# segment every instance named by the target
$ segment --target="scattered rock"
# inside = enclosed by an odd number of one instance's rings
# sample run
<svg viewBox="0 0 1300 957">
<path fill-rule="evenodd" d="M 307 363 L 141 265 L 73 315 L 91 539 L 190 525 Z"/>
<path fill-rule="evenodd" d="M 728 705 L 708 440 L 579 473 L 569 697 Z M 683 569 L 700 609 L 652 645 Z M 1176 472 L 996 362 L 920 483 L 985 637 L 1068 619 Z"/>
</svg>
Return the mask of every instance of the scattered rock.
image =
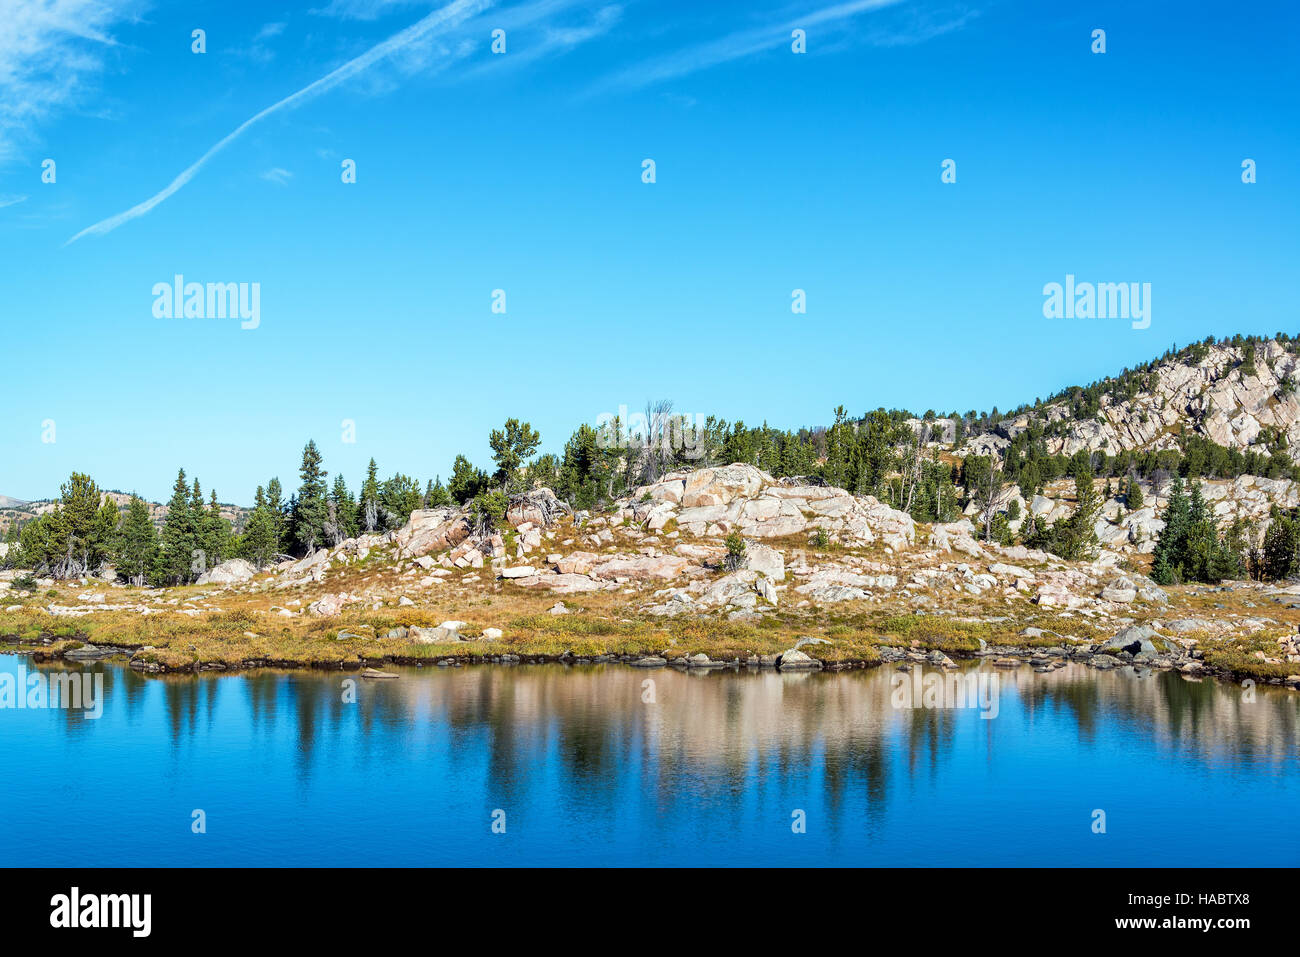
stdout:
<svg viewBox="0 0 1300 957">
<path fill-rule="evenodd" d="M 797 670 L 817 670 L 822 668 L 822 662 L 812 658 L 797 648 L 793 648 L 781 654 L 777 662 L 778 669 L 782 671 Z"/>
<path fill-rule="evenodd" d="M 230 584 L 248 581 L 256 575 L 256 568 L 249 562 L 243 559 L 237 558 L 223 562 L 196 578 L 196 584 L 200 585 L 221 584 Z"/>
</svg>

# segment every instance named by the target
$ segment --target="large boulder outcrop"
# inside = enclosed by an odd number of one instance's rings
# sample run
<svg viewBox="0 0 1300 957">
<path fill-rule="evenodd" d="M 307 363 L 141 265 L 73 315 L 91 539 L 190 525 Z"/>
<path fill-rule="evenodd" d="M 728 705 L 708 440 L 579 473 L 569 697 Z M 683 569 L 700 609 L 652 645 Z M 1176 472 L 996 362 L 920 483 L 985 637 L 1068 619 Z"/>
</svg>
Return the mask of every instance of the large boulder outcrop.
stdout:
<svg viewBox="0 0 1300 957">
<path fill-rule="evenodd" d="M 470 536 L 472 528 L 469 516 L 460 509 L 444 508 L 414 510 L 405 525 L 395 533 L 394 540 L 400 557 L 412 558 L 454 547 Z"/>
<path fill-rule="evenodd" d="M 545 589 L 561 595 L 595 591 L 618 586 L 608 583 L 598 581 L 586 575 L 541 572 L 525 578 L 513 579 L 513 585 L 528 589 Z"/>
<path fill-rule="evenodd" d="M 895 550 L 906 548 L 915 541 L 915 525 L 910 516 L 869 496 L 858 497 L 841 488 L 811 484 L 801 479 L 776 479 L 751 465 L 735 464 L 728 466 L 673 473 L 653 485 L 640 487 L 619 511 L 620 518 L 643 524 L 652 532 L 663 528 L 673 519 L 682 533 L 697 536 L 722 536 L 734 530 L 753 540 L 807 534 L 816 528 L 847 544 L 864 545 L 880 540 Z"/>
<path fill-rule="evenodd" d="M 974 537 L 975 530 L 973 525 L 968 519 L 952 523 L 933 525 L 928 541 L 929 547 L 944 552 L 955 550 L 973 557 L 982 557 L 985 553 Z"/>
<path fill-rule="evenodd" d="M 256 573 L 256 568 L 246 560 L 237 558 L 223 562 L 196 578 L 196 584 L 200 585 L 223 584 L 233 584 L 243 582 L 253 578 Z"/>
<path fill-rule="evenodd" d="M 1135 655 L 1144 653 L 1155 655 L 1159 650 L 1151 639 L 1160 638 L 1153 628 L 1144 625 L 1140 626 L 1135 625 L 1123 629 L 1105 643 L 1104 648 L 1113 651 L 1127 651 Z"/>
<path fill-rule="evenodd" d="M 783 554 L 778 550 L 767 545 L 747 543 L 745 555 L 745 568 L 763 575 L 776 582 L 782 582 L 785 577 L 785 564 Z"/>
<path fill-rule="evenodd" d="M 310 615 L 320 617 L 334 617 L 340 614 L 347 605 L 358 600 L 356 598 L 345 593 L 327 594 L 309 604 L 307 611 Z"/>
<path fill-rule="evenodd" d="M 511 496 L 506 513 L 506 521 L 513 527 L 529 524 L 542 528 L 549 527 L 564 515 L 572 515 L 573 511 L 567 503 L 557 497 L 551 489 L 542 487 Z"/>
<path fill-rule="evenodd" d="M 618 579 L 645 580 L 670 580 L 690 567 L 694 564 L 687 559 L 677 556 L 662 555 L 653 557 L 647 556 L 618 556 L 592 565 L 588 573 L 591 578 L 607 580 Z"/>
</svg>

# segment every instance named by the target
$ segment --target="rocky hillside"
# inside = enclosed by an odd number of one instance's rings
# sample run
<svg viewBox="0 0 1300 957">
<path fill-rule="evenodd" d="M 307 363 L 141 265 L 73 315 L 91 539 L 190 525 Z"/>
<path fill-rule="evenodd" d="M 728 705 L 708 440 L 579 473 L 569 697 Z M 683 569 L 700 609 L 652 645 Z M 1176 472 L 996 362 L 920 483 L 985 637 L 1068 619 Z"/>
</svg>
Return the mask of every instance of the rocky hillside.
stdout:
<svg viewBox="0 0 1300 957">
<path fill-rule="evenodd" d="M 1274 508 L 1300 507 L 1298 472 L 1278 455 L 1300 440 L 1296 340 L 1204 344 L 1020 412 L 969 439 L 957 439 L 966 420 L 929 418 L 927 459 L 948 483 L 947 511 L 912 512 L 956 521 L 923 522 L 872 495 L 856 494 L 817 478 L 775 476 L 747 463 L 673 471 L 596 511 L 575 510 L 544 487 L 513 497 L 497 524 L 473 505 L 415 510 L 402 528 L 363 536 L 261 570 L 238 558 L 208 571 L 194 586 L 134 588 L 105 568 L 101 578 L 34 582 L 18 569 L 0 570 L 0 634 L 43 655 L 93 656 L 124 648 L 143 671 L 297 664 L 346 668 L 392 660 L 454 666 L 470 661 L 550 660 L 809 669 L 910 661 L 954 669 L 953 656 L 989 657 L 998 668 L 1024 662 L 1048 672 L 1075 660 L 1097 668 L 1175 669 L 1194 682 L 1204 675 L 1256 679 L 1300 689 L 1300 584 L 1242 581 L 1160 587 L 1146 575 L 1168 504 L 1168 468 L 1126 472 L 1142 494 L 1141 507 L 1129 508 L 1114 475 L 1094 483 L 1103 500 L 1094 528 L 1100 547 L 1093 558 L 1072 562 L 1023 544 L 1003 545 L 975 534 L 982 509 L 974 500 L 956 515 L 950 503 L 968 501 L 951 483 L 976 463 L 948 472 L 963 455 L 1022 450 L 1021 432 L 1042 440 L 1048 455 L 1171 449 L 1195 435 L 1230 449 L 1259 449 L 1274 457 L 1239 456 L 1280 479 L 1219 469 L 1199 487 L 1221 524 L 1245 518 L 1258 537 Z M 994 505 L 1014 535 L 1029 514 L 1053 524 L 1074 513 L 1076 485 L 1056 466 L 1042 481 L 1003 483 Z M 0 524 L 47 511 L 52 503 L 2 500 Z M 247 511 L 226 505 L 225 515 L 240 529 Z M 154 504 L 153 519 L 161 524 L 167 507 Z"/>
<path fill-rule="evenodd" d="M 0 495 L 0 535 L 14 524 L 22 525 L 27 521 L 54 508 L 54 500 L 45 500 L 28 502 Z M 240 506 L 221 503 L 221 515 L 229 521 L 236 532 L 241 530 L 250 510 Z M 147 501 L 153 522 L 160 530 L 168 512 L 168 505 Z M 124 511 L 131 497 L 128 493 L 111 491 L 103 493 L 118 505 Z"/>
<path fill-rule="evenodd" d="M 1283 436 L 1290 448 L 1300 443 L 1300 401 L 1295 393 L 1300 362 L 1287 343 L 1269 340 L 1254 345 L 1253 362 L 1247 354 L 1249 346 L 1207 345 L 1185 358 L 1174 357 L 1159 363 L 1139 377 L 1142 384 L 1130 398 L 1104 394 L 1094 418 L 1077 419 L 1064 399 L 1002 420 L 993 429 L 971 437 L 962 451 L 981 455 L 1004 450 L 1013 436 L 1028 429 L 1032 423 L 1062 423 L 1061 433 L 1046 438 L 1049 453 L 1070 455 L 1082 449 L 1113 454 L 1128 450 L 1156 450 L 1177 447 L 1180 437 L 1198 435 L 1228 448 L 1245 449 L 1266 440 Z"/>
<path fill-rule="evenodd" d="M 46 582 L 2 611 L 23 630 L 71 619 L 91 634 L 101 618 L 108 643 L 133 647 L 132 663 L 144 670 L 241 667 L 293 658 L 340 668 L 381 660 L 426 661 L 450 667 L 466 660 L 674 661 L 689 668 L 745 664 L 782 668 L 854 667 L 885 661 L 919 661 L 954 668 L 950 655 L 990 656 L 999 667 L 1026 661 L 1042 672 L 1079 660 L 1095 667 L 1169 668 L 1190 676 L 1251 674 L 1274 683 L 1300 687 L 1300 586 L 1253 583 L 1162 589 L 1145 576 L 1132 554 L 1105 547 L 1094 561 L 1070 562 L 1030 548 L 977 541 L 970 520 L 926 526 L 874 499 L 827 486 L 775 479 L 750 465 L 735 465 L 669 474 L 598 515 L 568 510 L 543 488 L 514 501 L 499 529 L 479 533 L 470 509 L 417 510 L 402 529 L 358 538 L 261 571 L 239 559 L 211 570 L 195 587 L 139 590 L 114 581 Z M 744 553 L 728 561 L 727 536 L 738 531 L 745 540 Z M 0 573 L 0 591 L 10 591 L 15 572 Z"/>
</svg>

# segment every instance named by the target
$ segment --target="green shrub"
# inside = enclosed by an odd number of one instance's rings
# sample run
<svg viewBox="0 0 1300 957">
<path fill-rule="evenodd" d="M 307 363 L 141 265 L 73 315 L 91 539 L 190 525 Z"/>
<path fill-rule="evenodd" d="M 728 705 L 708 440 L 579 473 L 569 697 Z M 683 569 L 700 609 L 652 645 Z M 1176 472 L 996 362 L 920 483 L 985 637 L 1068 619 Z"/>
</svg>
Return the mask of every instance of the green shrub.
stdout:
<svg viewBox="0 0 1300 957">
<path fill-rule="evenodd" d="M 504 521 L 508 506 L 508 500 L 505 494 L 499 490 L 479 492 L 471 501 L 471 508 L 477 533 L 482 534 L 488 534 L 498 528 Z"/>
<path fill-rule="evenodd" d="M 724 540 L 727 551 L 725 566 L 728 571 L 734 571 L 742 566 L 745 560 L 746 546 L 745 541 L 738 531 L 731 531 Z"/>
</svg>

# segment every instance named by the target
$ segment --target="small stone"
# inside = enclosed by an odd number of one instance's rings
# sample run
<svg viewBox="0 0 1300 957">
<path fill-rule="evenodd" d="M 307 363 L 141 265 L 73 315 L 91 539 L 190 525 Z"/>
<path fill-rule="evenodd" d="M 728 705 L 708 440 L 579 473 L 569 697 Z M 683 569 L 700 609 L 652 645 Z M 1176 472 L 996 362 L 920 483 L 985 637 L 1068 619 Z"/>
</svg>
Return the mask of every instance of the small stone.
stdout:
<svg viewBox="0 0 1300 957">
<path fill-rule="evenodd" d="M 821 662 L 814 659 L 798 649 L 791 649 L 781 654 L 777 665 L 780 670 L 816 670 L 822 667 Z"/>
</svg>

